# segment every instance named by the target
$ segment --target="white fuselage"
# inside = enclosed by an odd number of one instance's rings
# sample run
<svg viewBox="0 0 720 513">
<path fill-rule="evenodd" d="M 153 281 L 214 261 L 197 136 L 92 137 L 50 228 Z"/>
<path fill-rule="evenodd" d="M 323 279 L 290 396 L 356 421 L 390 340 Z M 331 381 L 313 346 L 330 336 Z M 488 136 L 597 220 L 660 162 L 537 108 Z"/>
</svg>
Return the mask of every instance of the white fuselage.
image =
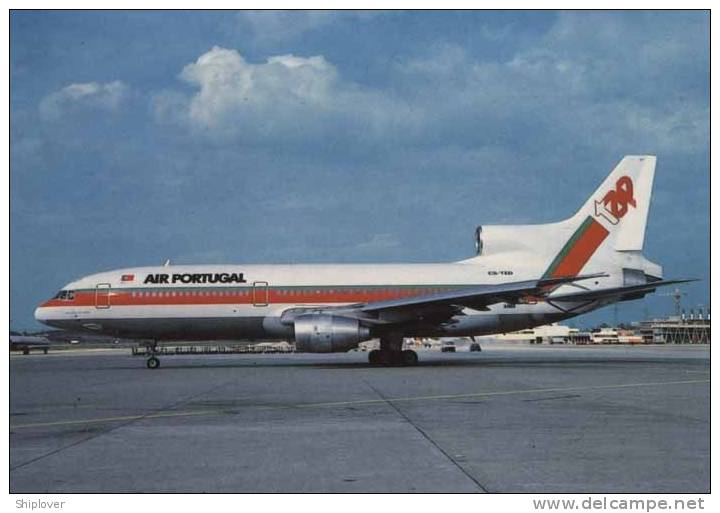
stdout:
<svg viewBox="0 0 720 513">
<path fill-rule="evenodd" d="M 164 340 L 231 339 L 292 339 L 292 328 L 278 322 L 283 311 L 299 307 L 329 307 L 424 295 L 479 285 L 491 285 L 528 279 L 538 275 L 538 266 L 495 264 L 491 258 L 484 264 L 459 262 L 444 264 L 232 265 L 171 266 L 130 268 L 91 275 L 71 283 L 63 288 L 66 297 L 50 299 L 36 310 L 36 317 L 44 323 L 61 328 L 86 330 L 123 337 Z M 485 312 L 466 308 L 455 322 L 439 328 L 417 328 L 406 335 L 428 336 L 477 335 L 506 332 L 542 324 L 582 313 L 599 305 L 566 314 L 543 302 L 525 304 L 496 304 Z M 595 287 L 613 285 L 613 278 L 597 278 Z"/>
</svg>

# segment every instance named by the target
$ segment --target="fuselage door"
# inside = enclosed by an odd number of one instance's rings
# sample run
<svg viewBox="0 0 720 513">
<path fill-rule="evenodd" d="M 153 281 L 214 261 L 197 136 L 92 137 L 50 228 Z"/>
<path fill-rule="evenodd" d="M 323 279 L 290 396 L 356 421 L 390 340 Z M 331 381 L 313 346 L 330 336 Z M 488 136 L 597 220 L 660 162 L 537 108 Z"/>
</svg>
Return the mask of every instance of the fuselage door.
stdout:
<svg viewBox="0 0 720 513">
<path fill-rule="evenodd" d="M 268 297 L 268 282 L 262 281 L 254 281 L 253 284 L 253 305 L 259 307 L 263 306 L 267 306 L 269 302 Z"/>
<path fill-rule="evenodd" d="M 96 309 L 106 309 L 110 308 L 110 293 L 111 285 L 107 283 L 96 284 L 95 297 L 95 305 Z"/>
</svg>

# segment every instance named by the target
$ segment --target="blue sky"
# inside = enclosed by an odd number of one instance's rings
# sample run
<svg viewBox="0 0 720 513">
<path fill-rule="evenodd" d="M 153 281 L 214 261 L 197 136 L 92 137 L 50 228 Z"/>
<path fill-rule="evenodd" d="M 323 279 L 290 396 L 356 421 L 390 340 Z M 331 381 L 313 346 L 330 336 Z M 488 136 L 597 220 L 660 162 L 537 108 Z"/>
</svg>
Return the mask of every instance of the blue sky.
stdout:
<svg viewBox="0 0 720 513">
<path fill-rule="evenodd" d="M 348 12 L 141 12 L 12 12 L 11 16 L 11 327 L 34 330 L 33 307 L 76 277 L 118 267 L 159 264 L 169 257 L 176 263 L 232 263 L 450 261 L 471 256 L 476 225 L 557 221 L 573 214 L 624 154 L 657 154 L 658 164 L 644 254 L 664 266 L 666 277 L 698 277 L 704 281 L 686 286 L 688 308 L 709 302 L 709 15 L 703 12 Z M 670 312 L 671 298 L 656 297 L 622 305 L 617 314 L 620 321 Z M 614 320 L 611 307 L 578 319 L 581 326 Z"/>
</svg>

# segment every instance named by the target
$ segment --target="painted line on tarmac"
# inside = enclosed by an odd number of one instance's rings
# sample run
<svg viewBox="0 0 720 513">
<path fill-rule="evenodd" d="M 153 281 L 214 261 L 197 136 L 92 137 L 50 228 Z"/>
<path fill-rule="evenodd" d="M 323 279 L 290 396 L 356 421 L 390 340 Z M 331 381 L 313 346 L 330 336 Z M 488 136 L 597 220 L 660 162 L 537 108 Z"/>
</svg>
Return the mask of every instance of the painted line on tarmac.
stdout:
<svg viewBox="0 0 720 513">
<path fill-rule="evenodd" d="M 329 402 L 304 403 L 270 406 L 260 406 L 259 408 L 265 410 L 318 408 L 381 404 L 401 402 L 409 402 L 443 400 L 504 396 L 558 392 L 569 392 L 603 390 L 614 390 L 631 388 L 710 383 L 709 379 L 665 382 L 649 382 L 622 384 L 573 387 L 560 387 L 483 392 L 462 394 L 415 396 L 380 399 L 357 400 Z M 89 419 L 58 421 L 11 425 L 9 429 L 19 429 L 105 423 L 145 419 L 183 417 L 221 414 L 238 409 L 236 408 L 229 409 L 218 409 L 172 412 L 162 412 L 150 414 L 108 417 Z"/>
<path fill-rule="evenodd" d="M 535 389 L 526 389 L 449 395 L 440 395 L 411 397 L 389 398 L 385 400 L 376 399 L 320 403 L 303 403 L 291 406 L 295 408 L 305 408 L 335 406 L 382 403 L 389 402 L 405 402 L 431 400 L 456 399 L 485 397 L 511 395 L 556 392 L 599 390 L 606 390 L 641 387 L 690 384 L 709 383 L 709 380 L 683 380 L 685 381 L 661 382 L 655 382 L 624 384 L 588 386 L 582 387 L 562 387 Z"/>
<path fill-rule="evenodd" d="M 17 429 L 39 427 L 46 427 L 91 424 L 96 423 L 106 423 L 144 419 L 151 418 L 160 418 L 205 415 L 216 414 L 224 410 L 199 410 L 197 411 L 173 412 L 163 412 L 154 414 L 132 415 L 126 416 L 104 417 L 92 419 L 71 420 L 11 425 L 10 429 Z"/>
</svg>

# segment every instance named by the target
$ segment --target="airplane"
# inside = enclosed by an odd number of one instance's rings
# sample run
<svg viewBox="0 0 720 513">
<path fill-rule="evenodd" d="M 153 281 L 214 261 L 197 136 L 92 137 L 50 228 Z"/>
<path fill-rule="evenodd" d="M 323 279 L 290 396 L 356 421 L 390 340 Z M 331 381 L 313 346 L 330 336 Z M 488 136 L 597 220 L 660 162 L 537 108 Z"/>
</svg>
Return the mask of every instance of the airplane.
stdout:
<svg viewBox="0 0 720 513">
<path fill-rule="evenodd" d="M 560 321 L 617 302 L 641 298 L 658 287 L 692 280 L 663 280 L 662 267 L 643 257 L 642 250 L 656 164 L 655 155 L 625 156 L 573 217 L 550 224 L 480 226 L 475 231 L 476 255 L 458 262 L 414 264 L 171 265 L 127 268 L 89 275 L 68 284 L 34 311 L 36 320 L 57 328 L 147 340 L 149 349 L 148 368 L 158 368 L 157 343 L 186 340 L 292 340 L 298 352 L 322 353 L 345 352 L 370 339 L 379 338 L 380 348 L 369 352 L 369 363 L 388 365 L 417 365 L 417 353 L 403 349 L 403 337 L 461 337 L 505 333 Z"/>
</svg>

